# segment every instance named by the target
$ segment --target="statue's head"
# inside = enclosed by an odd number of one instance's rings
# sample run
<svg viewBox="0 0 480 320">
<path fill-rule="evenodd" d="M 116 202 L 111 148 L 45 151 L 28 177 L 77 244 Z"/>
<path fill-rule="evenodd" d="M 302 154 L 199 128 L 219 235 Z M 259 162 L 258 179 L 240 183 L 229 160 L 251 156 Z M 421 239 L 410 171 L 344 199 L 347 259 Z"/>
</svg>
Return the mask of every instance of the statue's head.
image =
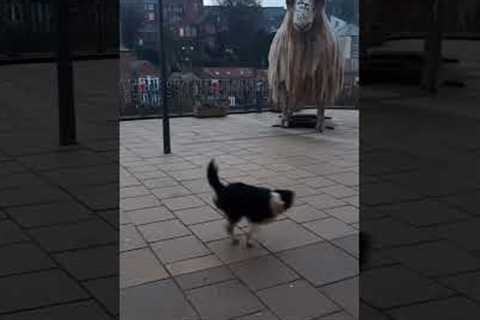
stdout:
<svg viewBox="0 0 480 320">
<path fill-rule="evenodd" d="M 317 15 L 317 10 L 323 10 L 324 8 L 325 0 L 290 0 L 291 5 L 293 10 L 293 25 L 296 30 L 301 32 L 305 32 L 309 31 L 314 23 L 315 19 Z"/>
</svg>

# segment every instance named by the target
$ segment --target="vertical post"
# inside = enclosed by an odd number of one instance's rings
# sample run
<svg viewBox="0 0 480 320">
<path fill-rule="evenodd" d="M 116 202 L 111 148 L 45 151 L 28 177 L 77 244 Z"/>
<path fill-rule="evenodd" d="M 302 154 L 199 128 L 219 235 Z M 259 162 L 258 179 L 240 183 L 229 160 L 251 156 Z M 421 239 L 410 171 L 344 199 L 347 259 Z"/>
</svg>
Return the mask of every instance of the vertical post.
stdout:
<svg viewBox="0 0 480 320">
<path fill-rule="evenodd" d="M 73 67 L 71 53 L 69 26 L 68 19 L 68 6 L 66 1 L 60 0 L 56 0 L 56 19 L 57 23 L 56 27 L 57 37 L 57 78 L 58 82 L 57 87 L 58 93 L 59 137 L 60 146 L 67 145 L 76 144 L 76 130 L 75 115 L 74 100 Z"/>
<path fill-rule="evenodd" d="M 165 34 L 164 33 L 164 17 L 163 2 L 162 0 L 158 0 L 158 17 L 159 21 L 160 51 L 160 57 L 162 84 L 162 91 L 163 113 L 163 145 L 165 154 L 171 154 L 171 144 L 169 116 L 168 100 L 168 96 L 167 92 L 168 88 L 168 82 L 166 66 Z"/>
<path fill-rule="evenodd" d="M 425 38 L 425 47 L 424 49 L 426 62 L 424 68 L 422 83 L 422 87 L 431 93 L 436 93 L 438 85 L 438 76 L 442 61 L 442 40 L 443 36 L 444 4 L 444 0 L 434 0 L 430 3 L 432 8 L 430 20 L 430 25 Z"/>
</svg>

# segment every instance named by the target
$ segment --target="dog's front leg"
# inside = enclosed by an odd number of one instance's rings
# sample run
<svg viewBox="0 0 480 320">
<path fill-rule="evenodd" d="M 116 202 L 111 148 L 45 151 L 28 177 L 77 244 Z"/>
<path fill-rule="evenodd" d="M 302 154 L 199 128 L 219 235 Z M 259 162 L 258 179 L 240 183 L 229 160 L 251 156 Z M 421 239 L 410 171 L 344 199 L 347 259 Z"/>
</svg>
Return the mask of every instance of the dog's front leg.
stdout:
<svg viewBox="0 0 480 320">
<path fill-rule="evenodd" d="M 238 245 L 239 241 L 236 237 L 235 234 L 234 230 L 235 226 L 235 223 L 229 222 L 226 227 L 227 232 L 229 235 L 232 241 L 233 246 L 234 245 Z"/>
<path fill-rule="evenodd" d="M 257 226 L 254 224 L 250 224 L 249 230 L 246 236 L 246 245 L 248 248 L 252 248 L 253 246 L 253 244 L 251 240 L 252 236 L 256 231 L 257 230 Z"/>
</svg>

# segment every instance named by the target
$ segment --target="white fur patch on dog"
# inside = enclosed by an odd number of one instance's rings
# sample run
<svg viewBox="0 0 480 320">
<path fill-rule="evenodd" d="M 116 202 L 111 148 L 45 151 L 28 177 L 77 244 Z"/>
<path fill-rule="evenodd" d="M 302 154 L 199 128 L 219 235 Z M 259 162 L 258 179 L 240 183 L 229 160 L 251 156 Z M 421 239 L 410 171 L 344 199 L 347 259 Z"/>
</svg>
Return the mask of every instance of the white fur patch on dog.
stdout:
<svg viewBox="0 0 480 320">
<path fill-rule="evenodd" d="M 271 208 L 274 215 L 277 215 L 285 211 L 285 204 L 282 200 L 280 194 L 276 192 L 271 192 L 270 205 Z"/>
</svg>

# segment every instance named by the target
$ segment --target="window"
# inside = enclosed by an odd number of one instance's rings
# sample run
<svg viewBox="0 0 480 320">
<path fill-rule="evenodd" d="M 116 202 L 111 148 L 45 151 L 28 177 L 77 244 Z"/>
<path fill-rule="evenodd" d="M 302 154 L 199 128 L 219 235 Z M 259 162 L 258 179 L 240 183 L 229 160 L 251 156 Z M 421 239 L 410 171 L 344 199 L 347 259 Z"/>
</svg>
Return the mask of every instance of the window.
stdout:
<svg viewBox="0 0 480 320">
<path fill-rule="evenodd" d="M 184 37 L 185 36 L 185 32 L 184 28 L 179 28 L 179 35 L 180 37 Z"/>
</svg>

